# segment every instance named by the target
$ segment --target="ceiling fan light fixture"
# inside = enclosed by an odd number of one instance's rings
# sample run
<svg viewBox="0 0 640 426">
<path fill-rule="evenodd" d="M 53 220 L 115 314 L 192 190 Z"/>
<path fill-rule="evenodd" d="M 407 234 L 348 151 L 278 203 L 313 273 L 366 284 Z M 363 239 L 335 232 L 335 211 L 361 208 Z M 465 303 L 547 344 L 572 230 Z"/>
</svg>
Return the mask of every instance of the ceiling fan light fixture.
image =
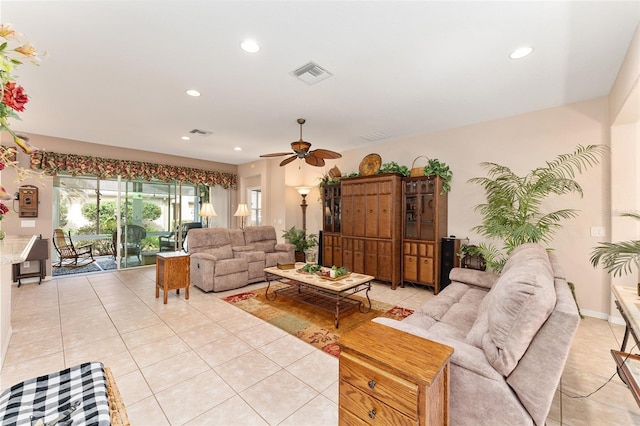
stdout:
<svg viewBox="0 0 640 426">
<path fill-rule="evenodd" d="M 310 148 L 311 144 L 307 142 L 301 140 L 296 142 L 292 142 L 291 146 L 294 152 L 302 151 L 306 151 Z"/>
</svg>

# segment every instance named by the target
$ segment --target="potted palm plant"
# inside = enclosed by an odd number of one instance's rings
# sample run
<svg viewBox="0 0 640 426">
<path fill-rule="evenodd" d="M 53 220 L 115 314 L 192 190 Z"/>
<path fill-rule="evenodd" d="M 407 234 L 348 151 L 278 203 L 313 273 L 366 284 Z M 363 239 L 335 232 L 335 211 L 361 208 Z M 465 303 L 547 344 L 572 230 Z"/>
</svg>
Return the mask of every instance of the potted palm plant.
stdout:
<svg viewBox="0 0 640 426">
<path fill-rule="evenodd" d="M 590 260 L 593 266 L 597 267 L 600 263 L 606 271 L 616 276 L 631 273 L 633 265 L 640 266 L 640 240 L 630 240 L 616 243 L 602 242 L 598 246 L 593 249 Z M 640 214 L 634 213 L 623 213 L 621 216 L 640 220 Z"/>
<path fill-rule="evenodd" d="M 603 145 L 579 146 L 572 153 L 559 155 L 555 160 L 530 171 L 525 176 L 518 176 L 508 167 L 494 163 L 486 162 L 481 164 L 488 172 L 488 177 L 471 178 L 468 182 L 482 185 L 488 202 L 475 206 L 475 210 L 483 214 L 482 224 L 473 228 L 482 236 L 500 241 L 503 247 L 497 247 L 490 243 L 482 243 L 478 245 L 480 254 L 485 258 L 488 268 L 496 272 L 500 272 L 512 250 L 522 244 L 531 242 L 550 243 L 554 234 L 561 226 L 560 222 L 577 216 L 578 212 L 574 209 L 562 209 L 549 212 L 544 211 L 542 205 L 550 195 L 560 195 L 572 193 L 583 194 L 582 188 L 574 178 L 579 173 L 598 164 L 601 157 L 609 149 Z"/>
<path fill-rule="evenodd" d="M 305 229 L 298 229 L 294 226 L 283 232 L 282 237 L 289 243 L 295 245 L 296 262 L 305 262 L 306 258 L 306 251 L 317 246 L 318 243 L 316 234 L 308 234 L 307 236 Z"/>
</svg>

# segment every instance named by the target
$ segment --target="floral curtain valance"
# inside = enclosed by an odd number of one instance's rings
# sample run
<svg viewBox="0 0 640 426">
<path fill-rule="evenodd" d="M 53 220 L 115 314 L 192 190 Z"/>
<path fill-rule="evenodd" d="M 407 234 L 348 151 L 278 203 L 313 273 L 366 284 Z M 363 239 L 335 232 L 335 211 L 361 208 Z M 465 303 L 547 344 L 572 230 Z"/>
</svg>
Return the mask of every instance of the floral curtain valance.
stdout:
<svg viewBox="0 0 640 426">
<path fill-rule="evenodd" d="M 168 183 L 176 181 L 198 185 L 214 186 L 219 185 L 226 189 L 237 189 L 237 174 L 232 174 L 185 167 L 165 165 L 152 163 L 110 159 L 88 156 L 50 152 L 43 151 L 31 155 L 31 169 L 42 169 L 47 174 L 54 175 L 61 172 L 70 174 L 74 176 L 81 175 L 93 175 L 99 178 L 110 179 L 120 175 L 123 179 L 130 180 L 142 179 L 146 181 L 157 180 Z"/>
</svg>

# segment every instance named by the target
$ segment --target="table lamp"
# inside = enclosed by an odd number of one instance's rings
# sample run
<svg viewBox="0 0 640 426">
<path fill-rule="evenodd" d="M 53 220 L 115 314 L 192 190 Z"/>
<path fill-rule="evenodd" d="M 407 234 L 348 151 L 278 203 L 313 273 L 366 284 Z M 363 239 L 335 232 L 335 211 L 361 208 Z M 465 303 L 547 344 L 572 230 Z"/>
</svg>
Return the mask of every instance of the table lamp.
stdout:
<svg viewBox="0 0 640 426">
<path fill-rule="evenodd" d="M 244 229 L 245 225 L 245 221 L 244 223 L 245 217 L 246 217 L 250 215 L 247 204 L 239 204 L 235 213 L 234 214 L 235 217 L 240 217 L 241 219 L 241 224 L 240 229 Z"/>
<path fill-rule="evenodd" d="M 211 203 L 207 202 L 203 203 L 200 211 L 199 214 L 200 217 L 205 217 L 206 219 L 206 227 L 209 228 L 209 225 L 210 217 L 214 217 L 218 215 L 217 214 Z"/>
</svg>

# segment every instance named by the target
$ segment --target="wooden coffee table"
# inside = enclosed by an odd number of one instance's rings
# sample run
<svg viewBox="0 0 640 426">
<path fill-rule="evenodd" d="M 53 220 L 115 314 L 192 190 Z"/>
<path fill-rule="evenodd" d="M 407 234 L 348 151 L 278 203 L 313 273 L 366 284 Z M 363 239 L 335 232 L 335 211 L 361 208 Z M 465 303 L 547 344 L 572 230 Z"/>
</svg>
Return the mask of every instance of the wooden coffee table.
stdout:
<svg viewBox="0 0 640 426">
<path fill-rule="evenodd" d="M 265 295 L 267 300 L 274 301 L 279 294 L 288 298 L 302 302 L 326 311 L 334 313 L 334 321 L 335 329 L 339 327 L 339 315 L 357 307 L 362 314 L 371 311 L 371 302 L 368 295 L 371 288 L 371 281 L 375 278 L 368 275 L 353 273 L 344 278 L 336 280 L 325 279 L 315 274 L 310 274 L 299 271 L 305 264 L 297 262 L 294 269 L 280 269 L 276 267 L 269 267 L 264 269 L 265 277 L 268 282 Z M 277 289 L 269 293 L 270 288 L 273 281 L 289 284 L 282 288 Z M 362 301 L 349 296 L 365 291 L 367 307 Z"/>
</svg>

